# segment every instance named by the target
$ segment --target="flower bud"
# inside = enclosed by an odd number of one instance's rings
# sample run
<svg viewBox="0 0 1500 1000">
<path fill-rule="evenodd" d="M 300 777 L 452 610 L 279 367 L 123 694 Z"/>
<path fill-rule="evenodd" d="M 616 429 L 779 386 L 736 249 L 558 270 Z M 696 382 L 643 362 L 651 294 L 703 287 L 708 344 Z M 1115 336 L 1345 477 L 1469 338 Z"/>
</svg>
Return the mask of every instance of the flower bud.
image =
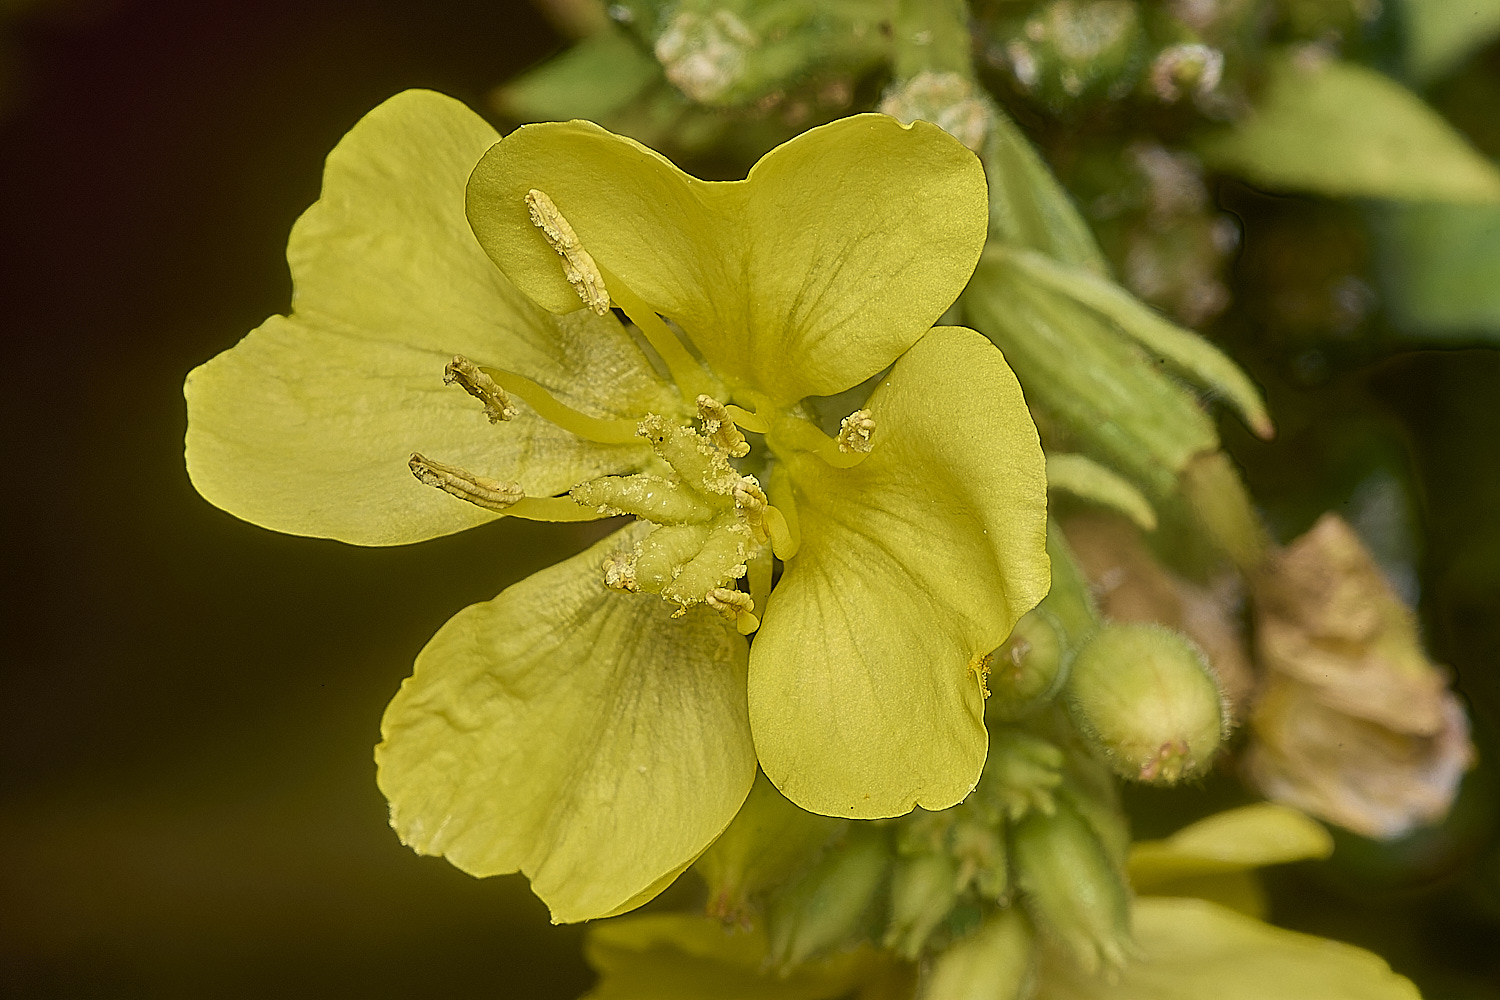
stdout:
<svg viewBox="0 0 1500 1000">
<path fill-rule="evenodd" d="M 1054 616 L 1042 608 L 1037 608 L 1023 616 L 1016 624 L 1008 640 L 990 656 L 987 683 L 990 696 L 986 704 L 986 713 L 1000 720 L 1014 720 L 1026 715 L 1050 701 L 1065 680 L 1062 666 L 1064 649 L 1060 626 Z"/>
<path fill-rule="evenodd" d="M 860 932 L 869 910 L 885 878 L 891 862 L 891 849 L 883 829 L 860 823 L 809 872 L 772 903 L 767 917 L 771 959 L 777 966 L 790 967 L 851 940 Z"/>
<path fill-rule="evenodd" d="M 1063 947 L 1084 970 L 1092 975 L 1103 965 L 1121 966 L 1129 948 L 1129 894 L 1122 871 L 1112 862 L 1090 825 L 1062 799 L 1051 816 L 1033 813 L 1013 827 L 1011 844 L 1018 885 L 1038 928 Z"/>
<path fill-rule="evenodd" d="M 1053 793 L 1062 782 L 1063 752 L 1044 739 L 1016 729 L 997 727 L 991 734 L 990 747 L 980 784 L 972 801 L 990 804 L 1004 817 L 1014 821 L 1033 810 L 1049 814 L 1053 809 Z"/>
<path fill-rule="evenodd" d="M 937 958 L 919 990 L 919 1000 L 1014 1000 L 1026 994 L 1031 975 L 1032 935 L 1024 916 L 1012 907 L 991 916 L 977 933 L 956 943 Z"/>
<path fill-rule="evenodd" d="M 933 930 L 947 917 L 957 899 L 958 863 L 946 854 L 923 853 L 898 860 L 892 874 L 890 916 L 884 940 L 884 946 L 907 960 L 916 959 Z"/>
<path fill-rule="evenodd" d="M 1058 109 L 1080 99 L 1102 97 L 1117 100 L 1130 94 L 1143 62 L 1143 35 L 1136 4 L 1120 0 L 1054 0 L 1013 31 L 1002 33 L 1004 56 L 1019 86 Z"/>
<path fill-rule="evenodd" d="M 965 819 L 955 823 L 952 839 L 952 855 L 958 861 L 957 882 L 960 889 L 972 887 L 981 898 L 997 902 L 1008 892 L 1009 876 L 1005 844 L 999 824 L 981 822 L 974 819 Z"/>
<path fill-rule="evenodd" d="M 1185 638 L 1165 628 L 1148 624 L 1113 624 L 1104 628 L 1082 648 L 1073 662 L 1066 694 L 1068 708 L 1076 726 L 1123 778 L 1152 783 L 1171 783 L 1203 772 L 1223 739 L 1225 712 L 1219 687 L 1197 650 Z"/>
<path fill-rule="evenodd" d="M 758 773 L 751 792 L 733 821 L 695 864 L 709 886 L 708 914 L 729 923 L 747 924 L 759 897 L 812 866 L 836 832 L 849 822 L 806 812 L 783 797 L 763 774 Z"/>
</svg>

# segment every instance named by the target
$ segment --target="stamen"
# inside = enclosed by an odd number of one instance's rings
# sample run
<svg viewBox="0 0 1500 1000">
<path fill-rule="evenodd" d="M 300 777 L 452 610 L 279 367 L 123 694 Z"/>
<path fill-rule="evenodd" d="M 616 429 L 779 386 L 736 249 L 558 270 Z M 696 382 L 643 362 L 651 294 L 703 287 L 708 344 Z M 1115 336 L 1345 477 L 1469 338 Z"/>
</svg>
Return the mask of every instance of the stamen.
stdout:
<svg viewBox="0 0 1500 1000">
<path fill-rule="evenodd" d="M 792 483 L 784 465 L 779 464 L 773 468 L 769 484 L 771 497 L 776 500 L 776 506 L 768 506 L 765 519 L 767 531 L 774 554 L 784 562 L 794 557 L 800 547 L 800 529 Z"/>
<path fill-rule="evenodd" d="M 741 635 L 749 635 L 759 628 L 759 619 L 753 613 L 754 603 L 750 595 L 738 590 L 723 587 L 710 590 L 704 599 L 705 603 L 727 620 L 735 624 Z"/>
<path fill-rule="evenodd" d="M 485 414 L 492 424 L 512 419 L 516 413 L 504 391 L 492 378 L 470 360 L 461 355 L 455 355 L 445 370 L 444 383 L 450 385 L 456 383 L 485 406 Z"/>
<path fill-rule="evenodd" d="M 610 294 L 600 271 L 590 254 L 583 249 L 575 231 L 545 193 L 531 188 L 524 197 L 533 224 L 541 230 L 549 245 L 563 258 L 564 276 L 585 304 L 600 316 L 605 315 L 610 309 Z"/>
<path fill-rule="evenodd" d="M 478 476 L 459 467 L 431 460 L 414 452 L 409 459 L 409 469 L 419 481 L 486 509 L 499 512 L 507 512 L 526 496 L 521 485 Z"/>
<path fill-rule="evenodd" d="M 710 438 L 732 458 L 742 458 L 750 452 L 750 445 L 737 427 L 727 407 L 707 394 L 701 394 L 695 399 L 703 426 L 704 433 Z"/>
<path fill-rule="evenodd" d="M 477 369 L 505 390 L 522 399 L 542 418 L 584 439 L 603 444 L 623 444 L 636 442 L 638 421 L 633 419 L 605 419 L 590 417 L 560 402 L 547 390 L 528 378 L 500 369 L 485 367 Z"/>
<path fill-rule="evenodd" d="M 766 521 L 766 514 L 768 507 L 767 497 L 754 477 L 746 476 L 733 487 L 732 495 L 737 509 L 752 532 L 753 537 L 757 543 L 765 544 L 769 537 Z"/>
<path fill-rule="evenodd" d="M 636 559 L 633 553 L 625 551 L 606 558 L 602 565 L 605 586 L 611 589 L 637 594 L 640 590 L 636 577 Z"/>
<path fill-rule="evenodd" d="M 743 429 L 758 433 L 765 434 L 770 430 L 770 423 L 758 414 L 736 405 L 731 404 L 724 407 L 732 420 Z"/>
<path fill-rule="evenodd" d="M 875 421 L 871 412 L 861 408 L 842 420 L 839 432 L 835 440 L 839 451 L 846 454 L 854 453 L 867 454 L 872 450 L 872 437 L 875 430 Z"/>
<path fill-rule="evenodd" d="M 768 506 L 765 511 L 764 523 L 772 549 L 777 558 L 786 561 L 794 557 L 800 547 L 800 538 L 792 523 L 780 509 L 774 506 Z"/>
<path fill-rule="evenodd" d="M 685 399 L 694 399 L 700 394 L 716 391 L 708 375 L 682 342 L 652 307 L 638 297 L 620 278 L 600 266 L 601 271 L 614 300 L 637 327 L 648 342 L 661 358 Z"/>
<path fill-rule="evenodd" d="M 414 476 L 421 482 L 485 509 L 524 519 L 550 522 L 595 520 L 605 516 L 566 497 L 527 497 L 520 485 L 475 475 L 462 468 L 426 458 L 418 453 L 412 453 L 408 465 Z"/>
<path fill-rule="evenodd" d="M 849 450 L 858 439 L 857 432 L 846 445 L 843 429 L 838 439 L 829 437 L 807 420 L 794 417 L 788 417 L 778 421 L 773 429 L 776 438 L 795 449 L 814 454 L 835 468 L 846 469 L 858 465 L 868 457 L 869 451 Z M 847 427 L 862 411 L 858 411 L 843 422 Z M 873 417 L 871 417 L 871 430 L 873 430 Z"/>
<path fill-rule="evenodd" d="M 747 581 L 749 593 L 755 606 L 764 607 L 768 600 L 772 587 L 773 566 L 771 549 L 763 545 L 757 548 L 747 559 Z"/>
</svg>

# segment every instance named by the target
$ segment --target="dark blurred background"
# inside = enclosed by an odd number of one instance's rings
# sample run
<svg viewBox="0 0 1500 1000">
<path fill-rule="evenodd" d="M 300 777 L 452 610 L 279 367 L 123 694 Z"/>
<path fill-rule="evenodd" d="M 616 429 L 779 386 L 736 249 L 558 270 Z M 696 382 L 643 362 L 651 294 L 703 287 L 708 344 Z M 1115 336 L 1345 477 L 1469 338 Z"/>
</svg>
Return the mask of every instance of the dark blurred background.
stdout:
<svg viewBox="0 0 1500 1000">
<path fill-rule="evenodd" d="M 293 219 L 317 196 L 323 156 L 363 113 L 404 87 L 435 87 L 483 110 L 486 91 L 564 44 L 524 2 L 114 2 L 13 0 L 0 7 L 0 236 L 3 240 L 4 421 L 17 471 L 8 485 L 3 722 L 0 726 L 0 994 L 19 997 L 460 996 L 575 997 L 589 986 L 578 927 L 553 928 L 519 875 L 480 882 L 402 848 L 388 828 L 371 758 L 381 712 L 428 636 L 453 613 L 584 544 L 572 528 L 505 523 L 408 549 L 366 550 L 273 534 L 239 522 L 197 498 L 182 469 L 182 377 L 289 302 L 283 247 Z M 1496 835 L 1500 641 L 1500 351 L 1479 347 L 1435 351 L 1381 337 L 1377 319 L 1353 339 L 1318 339 L 1285 297 L 1313 265 L 1367 271 L 1356 226 L 1327 206 L 1224 186 L 1219 198 L 1246 229 L 1234 290 L 1243 303 L 1215 332 L 1266 386 L 1282 435 L 1269 446 L 1223 428 L 1280 537 L 1303 531 L 1322 509 L 1368 507 L 1372 477 L 1387 476 L 1405 500 L 1392 534 L 1413 572 L 1432 655 L 1454 667 L 1473 715 L 1482 763 L 1445 826 L 1384 848 L 1344 836 L 1334 862 L 1270 874 L 1275 920 L 1376 948 L 1434 998 L 1500 995 L 1500 842 Z M 1222 774 L 1185 793 L 1132 795 L 1139 830 L 1151 837 L 1241 791 Z M 1290 264 L 1278 227 L 1329 211 L 1330 250 Z"/>
</svg>

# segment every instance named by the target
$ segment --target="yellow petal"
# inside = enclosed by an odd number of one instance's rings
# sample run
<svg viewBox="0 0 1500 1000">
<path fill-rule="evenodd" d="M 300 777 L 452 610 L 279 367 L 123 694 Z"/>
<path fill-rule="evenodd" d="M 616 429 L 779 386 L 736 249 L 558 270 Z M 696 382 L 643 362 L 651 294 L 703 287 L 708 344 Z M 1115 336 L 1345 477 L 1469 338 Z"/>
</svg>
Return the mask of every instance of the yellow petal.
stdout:
<svg viewBox="0 0 1500 1000">
<path fill-rule="evenodd" d="M 558 923 L 600 917 L 646 901 L 703 851 L 731 820 L 749 791 L 756 770 L 744 705 L 745 641 L 717 616 L 700 610 L 673 620 L 671 606 L 658 598 L 606 590 L 602 581 L 601 560 L 641 532 L 633 527 L 458 614 L 433 637 L 385 714 L 377 757 L 379 785 L 391 803 L 391 825 L 419 853 L 440 855 L 476 877 L 523 871 Z"/>
<path fill-rule="evenodd" d="M 637 468 L 650 454 L 643 445 L 600 446 L 575 439 L 520 405 L 517 419 L 491 427 L 477 402 L 443 382 L 444 367 L 455 354 L 531 376 L 575 408 L 603 417 L 638 416 L 669 398 L 644 357 L 612 317 L 552 317 L 518 292 L 490 262 L 473 238 L 463 211 L 464 187 L 473 165 L 498 136 L 483 120 L 449 97 L 411 90 L 382 104 L 359 122 L 329 155 L 321 198 L 297 221 L 287 249 L 295 290 L 291 317 L 273 317 L 233 348 L 190 373 L 185 388 L 188 405 L 187 465 L 194 484 L 207 499 L 243 519 L 276 530 L 372 545 L 403 544 L 457 531 L 497 516 L 416 483 L 405 464 L 416 450 L 546 496 L 594 475 Z"/>
<path fill-rule="evenodd" d="M 469 216 L 480 242 L 517 286 L 555 313 L 578 309 L 582 303 L 563 276 L 561 260 L 529 218 L 524 198 L 530 188 L 549 195 L 594 260 L 657 310 L 679 323 L 719 376 L 783 402 L 841 391 L 884 369 L 942 314 L 968 281 L 985 240 L 987 200 L 984 175 L 977 158 L 943 130 L 923 121 L 906 127 L 886 116 L 865 114 L 808 131 L 766 155 L 742 182 L 706 182 L 690 177 L 649 149 L 586 122 L 550 123 L 519 128 L 484 156 L 469 186 Z"/>
<path fill-rule="evenodd" d="M 1183 898 L 1142 898 L 1136 902 L 1133 919 L 1134 935 L 1142 956 L 1126 965 L 1117 982 L 1085 975 L 1059 954 L 1045 954 L 1036 1000 L 1328 1000 L 1421 1000 L 1415 987 L 1374 954 L 1349 945 L 1277 928 L 1203 900 Z"/>
<path fill-rule="evenodd" d="M 901 815 L 917 805 L 937 811 L 960 801 L 977 782 L 986 754 L 981 673 L 987 656 L 1004 641 L 1015 621 L 1045 595 L 1049 580 L 1045 541 L 1045 477 L 1041 452 L 1018 386 L 999 351 L 972 330 L 938 327 L 902 358 L 866 404 L 877 422 L 872 453 L 854 469 L 835 469 L 806 454 L 790 456 L 803 543 L 773 593 L 753 648 L 750 687 L 751 720 L 762 768 L 785 796 L 810 811 L 857 818 Z"/>
</svg>

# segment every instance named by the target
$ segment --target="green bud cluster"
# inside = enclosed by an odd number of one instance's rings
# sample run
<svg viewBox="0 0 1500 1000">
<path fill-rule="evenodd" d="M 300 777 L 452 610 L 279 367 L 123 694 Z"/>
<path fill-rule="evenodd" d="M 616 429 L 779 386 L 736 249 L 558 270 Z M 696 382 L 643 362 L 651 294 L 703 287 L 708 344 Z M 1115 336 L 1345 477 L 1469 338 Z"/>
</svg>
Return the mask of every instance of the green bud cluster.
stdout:
<svg viewBox="0 0 1500 1000">
<path fill-rule="evenodd" d="M 780 967 L 793 966 L 861 940 L 872 922 L 882 889 L 888 883 L 893 853 L 888 829 L 874 824 L 852 824 L 845 837 L 810 870 L 771 902 L 767 920 L 771 960 Z"/>
</svg>

